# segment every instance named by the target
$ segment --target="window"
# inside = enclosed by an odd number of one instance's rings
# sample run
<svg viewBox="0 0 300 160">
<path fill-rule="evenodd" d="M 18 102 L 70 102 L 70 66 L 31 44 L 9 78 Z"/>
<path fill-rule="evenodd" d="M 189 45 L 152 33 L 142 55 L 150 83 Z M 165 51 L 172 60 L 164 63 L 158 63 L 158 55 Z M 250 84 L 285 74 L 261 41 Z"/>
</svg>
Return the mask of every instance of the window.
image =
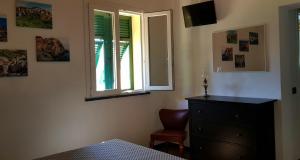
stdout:
<svg viewBox="0 0 300 160">
<path fill-rule="evenodd" d="M 115 70 L 115 62 L 116 62 L 114 45 L 113 26 L 114 17 L 113 13 L 106 12 L 97 10 L 95 10 L 94 13 L 94 35 L 95 53 L 94 57 L 95 61 L 95 69 L 96 75 L 95 73 L 96 85 L 96 91 L 100 91 L 111 90 L 116 89 Z"/>
<path fill-rule="evenodd" d="M 144 14 L 145 30 L 146 34 L 145 35 L 145 57 L 146 55 L 145 62 L 146 60 L 145 67 L 145 88 L 148 90 L 173 90 L 173 85 L 172 54 L 171 21 L 171 15 L 170 11 L 163 11 L 161 12 L 150 13 Z"/>
<path fill-rule="evenodd" d="M 161 25 L 160 20 L 150 19 L 151 16 L 141 13 L 122 10 L 111 5 L 104 6 L 90 5 L 89 10 L 89 19 L 88 23 L 89 33 L 89 39 L 88 43 L 89 49 L 87 56 L 88 79 L 88 86 L 87 96 L 90 97 L 117 95 L 130 92 L 139 91 L 144 91 L 150 89 L 149 85 L 154 84 L 158 84 L 158 87 L 151 89 L 162 90 L 169 90 L 173 88 L 164 86 L 173 86 L 173 82 L 170 79 L 169 68 L 165 69 L 160 67 L 168 67 L 172 62 L 170 52 L 171 39 L 166 38 L 161 40 L 156 40 L 152 38 L 164 37 L 164 34 L 158 35 L 164 31 L 168 31 L 165 28 L 170 27 L 170 19 L 164 29 L 156 28 Z M 154 50 L 158 55 L 153 54 L 153 56 L 146 50 L 150 48 L 158 48 L 154 46 L 156 42 L 163 42 L 159 47 L 165 47 L 162 51 L 167 53 L 162 56 L 157 56 L 163 53 L 158 50 Z M 164 82 L 162 83 L 152 83 L 149 78 L 153 79 L 155 73 L 162 78 L 154 78 L 158 82 Z M 154 33 L 156 36 L 150 36 L 145 31 Z M 153 30 L 149 27 L 154 24 L 158 25 Z M 159 75 L 159 73 L 167 73 L 166 76 Z M 171 36 L 169 30 L 165 36 Z M 151 65 L 157 67 L 151 67 L 145 63 L 150 63 Z M 156 59 L 155 57 L 161 57 L 163 60 Z M 152 60 L 145 60 L 151 56 Z M 151 73 L 145 69 L 149 70 L 152 69 Z M 144 25 L 143 21 L 148 21 Z M 157 30 L 163 30 L 158 33 Z M 159 16 L 158 14 L 153 17 Z"/>
</svg>

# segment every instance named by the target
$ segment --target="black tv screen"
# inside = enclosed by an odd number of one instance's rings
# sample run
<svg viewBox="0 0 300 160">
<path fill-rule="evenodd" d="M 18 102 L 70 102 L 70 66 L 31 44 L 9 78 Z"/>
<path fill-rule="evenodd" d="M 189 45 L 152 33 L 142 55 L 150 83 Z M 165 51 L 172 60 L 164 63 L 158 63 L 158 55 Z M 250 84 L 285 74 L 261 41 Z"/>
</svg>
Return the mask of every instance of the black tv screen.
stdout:
<svg viewBox="0 0 300 160">
<path fill-rule="evenodd" d="M 213 24 L 217 22 L 216 14 L 215 9 L 214 1 L 206 1 L 208 2 L 204 2 L 191 5 L 185 6 L 182 7 L 183 11 L 184 20 L 185 24 L 185 27 L 198 26 L 202 25 Z"/>
</svg>

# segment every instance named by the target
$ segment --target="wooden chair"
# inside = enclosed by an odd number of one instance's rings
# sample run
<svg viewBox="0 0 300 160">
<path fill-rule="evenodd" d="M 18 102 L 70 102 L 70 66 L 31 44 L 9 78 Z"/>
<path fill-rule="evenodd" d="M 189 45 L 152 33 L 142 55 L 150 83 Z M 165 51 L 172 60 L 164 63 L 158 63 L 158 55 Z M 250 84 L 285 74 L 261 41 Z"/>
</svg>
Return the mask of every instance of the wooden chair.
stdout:
<svg viewBox="0 0 300 160">
<path fill-rule="evenodd" d="M 156 140 L 161 141 L 175 143 L 179 145 L 179 156 L 183 157 L 184 149 L 184 141 L 186 138 L 186 133 L 185 128 L 188 121 L 188 109 L 182 110 L 161 109 L 159 112 L 159 116 L 164 128 L 164 129 L 155 132 L 151 134 L 150 139 L 150 148 L 154 148 L 154 144 Z"/>
</svg>

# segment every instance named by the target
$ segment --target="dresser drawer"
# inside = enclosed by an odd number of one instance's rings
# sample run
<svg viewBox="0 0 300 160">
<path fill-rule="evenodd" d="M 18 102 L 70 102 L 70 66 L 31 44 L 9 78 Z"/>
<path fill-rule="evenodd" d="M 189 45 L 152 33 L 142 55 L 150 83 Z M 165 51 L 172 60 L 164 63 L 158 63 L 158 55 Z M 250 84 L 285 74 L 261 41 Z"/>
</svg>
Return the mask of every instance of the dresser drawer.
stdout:
<svg viewBox="0 0 300 160">
<path fill-rule="evenodd" d="M 192 135 L 204 137 L 211 138 L 219 140 L 223 140 L 229 142 L 235 143 L 251 147 L 256 145 L 256 129 L 251 127 L 239 126 L 227 125 L 223 125 L 212 123 L 208 123 L 204 121 L 196 120 L 195 121 L 191 121 L 192 129 Z"/>
<path fill-rule="evenodd" d="M 208 121 L 225 123 L 248 124 L 254 124 L 256 121 L 256 117 L 255 108 L 250 105 L 244 104 L 227 103 L 225 104 L 221 103 L 215 104 L 211 102 L 209 103 L 201 102 L 199 103 L 189 103 L 189 107 L 191 111 L 191 119 L 200 119 Z"/>
<path fill-rule="evenodd" d="M 196 137 L 191 137 L 192 143 L 191 141 L 191 145 L 192 159 L 195 160 L 255 160 L 255 150 L 235 144 L 222 141 L 212 141 L 207 139 Z"/>
<path fill-rule="evenodd" d="M 188 101 L 190 114 L 189 129 L 191 153 L 193 160 L 271 160 L 275 160 L 275 147 L 274 124 L 274 100 L 257 98 L 230 97 L 226 96 L 214 96 L 212 95 L 207 97 L 202 96 L 186 98 Z"/>
</svg>

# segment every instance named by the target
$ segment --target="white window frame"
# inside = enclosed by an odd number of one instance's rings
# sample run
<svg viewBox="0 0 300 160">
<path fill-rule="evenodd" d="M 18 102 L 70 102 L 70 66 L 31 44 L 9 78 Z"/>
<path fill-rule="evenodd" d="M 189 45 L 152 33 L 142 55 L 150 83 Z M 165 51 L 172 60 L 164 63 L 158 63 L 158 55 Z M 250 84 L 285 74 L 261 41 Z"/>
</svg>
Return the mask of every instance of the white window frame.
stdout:
<svg viewBox="0 0 300 160">
<path fill-rule="evenodd" d="M 116 10 L 114 6 L 108 5 L 103 5 L 90 4 L 89 7 L 88 11 L 89 15 L 88 14 L 89 19 L 88 23 L 89 33 L 89 51 L 88 53 L 90 57 L 90 63 L 89 61 L 90 69 L 90 78 L 91 76 L 90 83 L 90 92 L 89 97 L 98 97 L 103 96 L 116 95 L 121 93 L 120 86 L 120 82 L 118 78 L 120 73 L 119 64 L 120 59 L 119 58 L 119 38 L 117 33 L 119 32 L 119 28 L 116 26 L 119 26 L 118 10 Z M 114 40 L 113 44 L 115 51 L 113 58 L 114 58 L 114 68 L 114 87 L 116 89 L 100 91 L 96 91 L 96 74 L 95 69 L 96 67 L 94 61 L 95 63 L 95 45 L 94 40 L 95 36 L 94 29 L 94 11 L 97 10 L 103 12 L 112 14 L 113 18 L 112 31 L 113 29 L 113 40 Z"/>
<path fill-rule="evenodd" d="M 169 10 L 167 11 L 156 12 L 148 13 L 144 13 L 143 19 L 144 23 L 144 34 L 145 32 L 144 39 L 145 43 L 144 43 L 145 63 L 145 89 L 148 90 L 173 90 L 174 85 L 173 80 L 173 60 L 172 55 L 173 51 L 172 44 L 172 29 L 171 11 Z M 167 16 L 167 48 L 168 54 L 167 52 L 168 58 L 167 57 L 168 65 L 168 85 L 166 86 L 151 86 L 150 79 L 150 74 L 149 49 L 149 36 L 148 31 L 149 33 L 148 23 L 148 19 L 151 17 L 156 17 L 159 16 Z"/>
<path fill-rule="evenodd" d="M 165 11 L 153 13 L 148 13 L 146 14 L 136 9 L 126 7 L 126 9 L 115 7 L 122 5 L 117 5 L 113 3 L 101 3 L 101 5 L 93 3 L 89 3 L 87 9 L 88 17 L 85 21 L 85 32 L 88 32 L 85 35 L 86 44 L 87 44 L 85 48 L 86 52 L 85 60 L 86 62 L 86 87 L 87 85 L 86 94 L 86 98 L 101 97 L 124 94 L 124 91 L 121 90 L 120 75 L 120 58 L 119 54 L 120 50 L 119 45 L 120 38 L 119 33 L 119 13 L 123 12 L 135 14 L 141 16 L 141 35 L 142 51 L 141 60 L 142 64 L 141 68 L 143 77 L 142 76 L 143 89 L 133 90 L 132 92 L 137 92 L 151 90 L 173 90 L 172 51 L 172 46 L 171 29 L 167 33 L 168 37 L 168 60 L 169 58 L 168 66 L 168 70 L 169 86 L 150 86 L 149 79 L 149 72 L 147 71 L 149 68 L 149 62 L 148 58 L 149 56 L 149 52 L 146 52 L 146 47 L 148 35 L 144 32 L 149 30 L 145 27 L 149 24 L 145 24 L 145 18 L 151 16 L 168 15 L 167 26 L 171 28 L 171 11 Z M 94 10 L 97 10 L 109 13 L 113 13 L 113 27 L 114 25 L 113 31 L 114 47 L 116 52 L 114 57 L 115 59 L 114 67 L 115 81 L 116 89 L 112 90 L 96 91 L 96 74 L 95 69 L 96 67 L 94 61 L 95 61 L 94 26 Z M 125 92 L 125 94 L 130 93 L 130 92 Z"/>
<path fill-rule="evenodd" d="M 142 78 L 141 76 L 142 80 L 141 80 L 143 84 L 142 89 L 137 89 L 124 91 L 127 92 L 140 92 L 145 91 L 145 85 L 144 87 L 145 79 L 145 73 L 144 68 L 145 70 L 144 63 L 144 51 L 143 47 L 144 45 L 144 41 L 143 36 L 144 38 L 143 20 L 144 20 L 143 17 L 143 13 L 141 12 L 136 11 L 132 11 L 121 9 L 119 9 L 119 12 L 128 14 L 129 16 L 132 15 L 136 15 L 140 16 L 141 20 L 140 18 L 141 24 L 141 38 L 140 36 L 141 42 L 141 58 L 140 60 L 142 64 L 141 68 L 142 74 L 141 72 Z M 134 86 L 133 86 L 135 89 L 135 78 L 133 80 L 134 82 Z M 133 10 L 135 10 L 134 8 Z"/>
</svg>

